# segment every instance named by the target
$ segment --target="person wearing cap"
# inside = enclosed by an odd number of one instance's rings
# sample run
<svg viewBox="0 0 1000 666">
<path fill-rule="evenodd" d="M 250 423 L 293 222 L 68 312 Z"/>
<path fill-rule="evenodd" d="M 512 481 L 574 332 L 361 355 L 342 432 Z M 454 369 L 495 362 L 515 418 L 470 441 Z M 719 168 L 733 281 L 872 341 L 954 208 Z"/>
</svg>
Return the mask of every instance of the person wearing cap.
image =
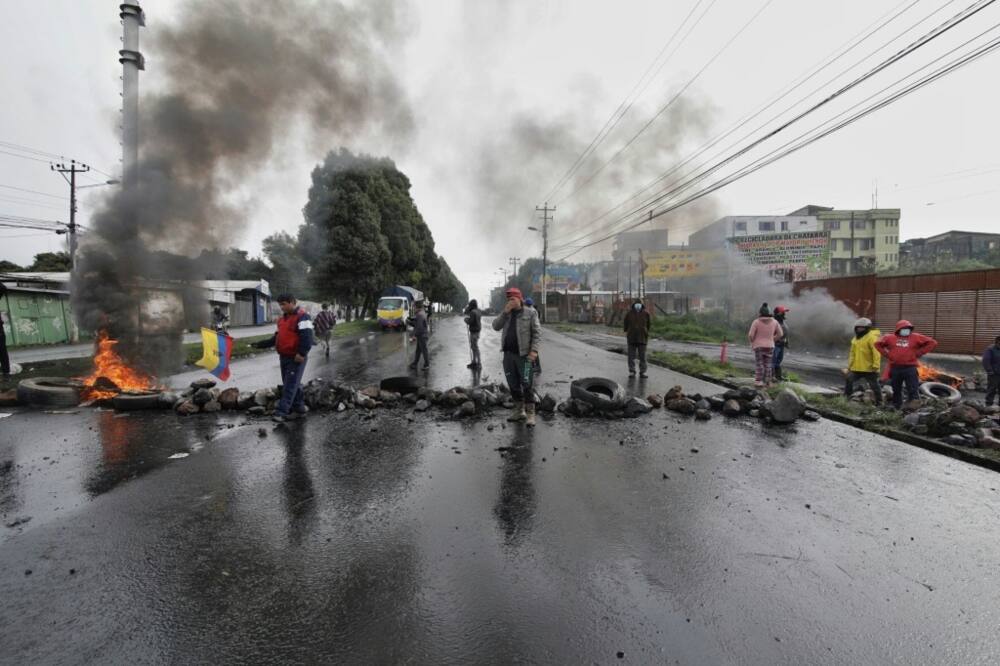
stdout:
<svg viewBox="0 0 1000 666">
<path fill-rule="evenodd" d="M 425 311 L 423 302 L 418 302 L 415 307 L 416 309 L 413 319 L 413 339 L 416 343 L 416 350 L 413 362 L 409 365 L 410 369 L 416 369 L 422 355 L 424 361 L 423 370 L 429 369 L 429 354 L 427 345 L 429 336 L 429 322 L 428 317 Z"/>
<path fill-rule="evenodd" d="M 994 344 L 985 351 L 982 358 L 982 363 L 987 376 L 988 385 L 985 400 L 985 404 L 989 407 L 997 397 L 1000 390 L 1000 335 L 994 339 Z M 1000 398 L 997 403 L 1000 404 Z"/>
<path fill-rule="evenodd" d="M 501 348 L 503 356 L 503 369 L 514 403 L 514 409 L 507 421 L 525 421 L 528 427 L 535 426 L 535 410 L 533 385 L 534 363 L 538 357 L 541 328 L 537 311 L 530 307 L 525 306 L 522 292 L 517 288 L 511 288 L 506 291 L 507 302 L 502 313 L 493 320 L 493 329 L 501 332 Z"/>
<path fill-rule="evenodd" d="M 752 324 L 748 333 L 749 342 L 755 356 L 755 386 L 759 388 L 771 386 L 773 379 L 773 356 L 776 341 L 782 338 L 782 330 L 780 325 L 773 317 L 766 301 L 759 309 L 759 315 Z"/>
<path fill-rule="evenodd" d="M 774 318 L 778 323 L 782 332 L 782 337 L 775 341 L 774 353 L 772 363 L 774 379 L 780 382 L 784 380 L 781 367 L 788 344 L 788 327 L 786 323 L 786 315 L 790 310 L 783 305 L 779 305 L 774 308 L 773 313 Z"/>
<path fill-rule="evenodd" d="M 909 400 L 918 398 L 919 381 L 918 368 L 919 358 L 935 349 L 938 343 L 934 339 L 916 332 L 912 323 L 907 320 L 900 320 L 896 325 L 894 333 L 883 336 L 874 344 L 880 354 L 888 360 L 890 367 L 889 373 L 893 394 L 893 405 L 897 410 L 903 407 L 903 387 L 905 383 Z"/>
<path fill-rule="evenodd" d="M 647 378 L 647 365 L 646 352 L 651 324 L 651 317 L 641 300 L 637 298 L 624 318 L 624 332 L 626 333 L 628 350 L 628 370 L 631 377 L 637 373 L 634 366 L 638 356 L 640 377 Z"/>
<path fill-rule="evenodd" d="M 860 318 L 854 322 L 854 336 L 851 341 L 848 367 L 845 376 L 845 385 L 844 394 L 849 398 L 853 393 L 854 383 L 859 380 L 865 381 L 873 392 L 876 406 L 882 406 L 882 392 L 879 380 L 881 361 L 881 356 L 875 345 L 881 335 L 880 331 L 873 327 L 872 321 L 867 318 Z"/>
</svg>

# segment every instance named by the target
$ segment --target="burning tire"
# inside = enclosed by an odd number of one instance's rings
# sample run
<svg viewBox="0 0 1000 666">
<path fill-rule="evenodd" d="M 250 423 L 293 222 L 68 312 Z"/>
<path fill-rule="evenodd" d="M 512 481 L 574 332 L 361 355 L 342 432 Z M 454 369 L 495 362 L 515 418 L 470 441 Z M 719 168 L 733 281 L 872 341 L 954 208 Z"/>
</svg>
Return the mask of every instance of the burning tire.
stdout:
<svg viewBox="0 0 1000 666">
<path fill-rule="evenodd" d="M 626 392 L 621 385 L 610 379 L 594 377 L 575 380 L 571 383 L 571 397 L 592 405 L 595 409 L 607 411 L 623 408 L 626 396 Z"/>
<path fill-rule="evenodd" d="M 163 409 L 165 405 L 161 402 L 159 393 L 153 393 L 151 394 L 121 394 L 117 395 L 112 398 L 112 404 L 115 410 L 122 411 L 131 411 L 146 410 Z"/>
<path fill-rule="evenodd" d="M 937 382 L 925 382 L 920 385 L 919 390 L 920 394 L 928 398 L 940 400 L 950 403 L 955 403 L 961 400 L 962 396 L 960 392 L 953 387 L 943 383 Z"/>
<path fill-rule="evenodd" d="M 79 383 L 63 378 L 52 378 L 40 377 L 22 380 L 17 386 L 17 395 L 19 403 L 23 405 L 46 407 L 75 407 L 80 404 L 81 396 L 81 387 Z"/>
</svg>

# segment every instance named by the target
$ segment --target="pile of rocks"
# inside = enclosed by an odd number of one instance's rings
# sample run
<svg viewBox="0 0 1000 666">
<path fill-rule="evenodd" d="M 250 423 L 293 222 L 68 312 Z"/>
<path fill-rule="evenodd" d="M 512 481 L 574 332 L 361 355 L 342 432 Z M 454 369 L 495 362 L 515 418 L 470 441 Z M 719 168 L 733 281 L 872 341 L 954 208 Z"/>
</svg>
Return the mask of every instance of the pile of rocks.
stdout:
<svg viewBox="0 0 1000 666">
<path fill-rule="evenodd" d="M 736 389 L 731 389 L 720 395 L 711 396 L 706 399 L 711 408 L 729 417 L 737 417 L 744 415 L 778 424 L 790 424 L 801 418 L 808 421 L 819 421 L 820 415 L 814 411 L 808 409 L 806 403 L 796 393 L 789 389 L 783 389 L 773 399 L 766 393 L 750 387 Z"/>
<path fill-rule="evenodd" d="M 949 444 L 968 447 L 1000 449 L 1000 407 L 994 406 L 988 407 L 981 402 L 971 399 L 963 399 L 960 403 L 950 404 L 940 401 L 924 401 L 914 405 L 903 418 L 904 427 L 915 434 L 936 438 Z"/>
</svg>

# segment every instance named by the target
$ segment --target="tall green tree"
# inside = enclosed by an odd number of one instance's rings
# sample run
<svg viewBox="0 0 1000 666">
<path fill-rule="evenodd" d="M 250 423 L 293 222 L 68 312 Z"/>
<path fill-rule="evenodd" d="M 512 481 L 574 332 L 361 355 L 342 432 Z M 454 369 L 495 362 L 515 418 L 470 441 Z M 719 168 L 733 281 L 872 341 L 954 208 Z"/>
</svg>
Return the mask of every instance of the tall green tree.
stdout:
<svg viewBox="0 0 1000 666">
<path fill-rule="evenodd" d="M 23 267 L 7 260 L 0 260 L 0 272 L 17 272 L 25 270 Z"/>
<path fill-rule="evenodd" d="M 68 272 L 71 268 L 71 262 L 69 252 L 46 252 L 35 255 L 33 264 L 27 270 L 37 272 Z"/>
<path fill-rule="evenodd" d="M 311 298 L 313 294 L 310 288 L 309 265 L 300 252 L 298 242 L 292 236 L 285 232 L 280 232 L 263 239 L 262 246 L 264 255 L 271 266 L 271 290 L 273 294 L 291 293 L 298 298 Z"/>
</svg>

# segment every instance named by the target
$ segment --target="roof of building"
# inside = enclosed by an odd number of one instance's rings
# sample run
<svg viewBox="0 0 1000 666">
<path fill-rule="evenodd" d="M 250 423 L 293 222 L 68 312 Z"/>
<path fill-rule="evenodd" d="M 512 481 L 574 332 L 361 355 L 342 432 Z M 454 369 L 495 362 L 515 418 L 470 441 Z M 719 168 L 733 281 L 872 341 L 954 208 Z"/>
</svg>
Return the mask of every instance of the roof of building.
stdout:
<svg viewBox="0 0 1000 666">
<path fill-rule="evenodd" d="M 985 232 L 978 232 L 954 230 L 951 230 L 922 239 L 926 242 L 932 242 L 944 239 L 950 236 L 970 236 L 991 237 L 1000 238 L 1000 234 Z"/>
<path fill-rule="evenodd" d="M 247 290 L 256 290 L 269 296 L 270 292 L 269 283 L 265 280 L 204 280 L 197 283 L 199 287 L 214 291 L 224 291 L 235 292 Z"/>
<path fill-rule="evenodd" d="M 70 272 L 33 272 L 19 271 L 15 272 L 0 273 L 0 280 L 7 281 L 35 282 L 56 283 L 67 283 L 70 279 Z"/>
</svg>

